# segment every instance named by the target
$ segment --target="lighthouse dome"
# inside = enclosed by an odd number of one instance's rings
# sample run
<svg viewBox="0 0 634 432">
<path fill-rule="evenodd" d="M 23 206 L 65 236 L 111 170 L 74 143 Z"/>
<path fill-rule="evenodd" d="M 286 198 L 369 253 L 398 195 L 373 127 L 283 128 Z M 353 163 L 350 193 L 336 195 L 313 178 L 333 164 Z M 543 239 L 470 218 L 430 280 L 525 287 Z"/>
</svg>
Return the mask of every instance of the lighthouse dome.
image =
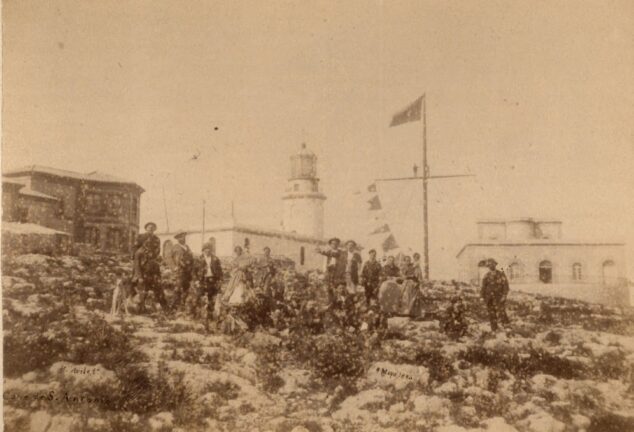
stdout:
<svg viewBox="0 0 634 432">
<path fill-rule="evenodd" d="M 302 143 L 300 151 L 294 155 L 291 156 L 291 170 L 290 175 L 291 179 L 311 178 L 315 178 L 317 172 L 316 168 L 317 158 L 315 154 L 307 148 L 306 144 Z"/>
</svg>

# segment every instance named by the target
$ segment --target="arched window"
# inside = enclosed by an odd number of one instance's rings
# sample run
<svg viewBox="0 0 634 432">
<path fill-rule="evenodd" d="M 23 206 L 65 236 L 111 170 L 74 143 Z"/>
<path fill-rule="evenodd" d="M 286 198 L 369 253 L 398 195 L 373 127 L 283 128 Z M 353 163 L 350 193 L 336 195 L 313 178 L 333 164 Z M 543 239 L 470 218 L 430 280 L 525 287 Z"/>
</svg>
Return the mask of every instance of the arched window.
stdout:
<svg viewBox="0 0 634 432">
<path fill-rule="evenodd" d="M 582 280 L 582 267 L 580 263 L 574 263 L 572 266 L 572 280 L 574 281 L 578 281 Z"/>
<path fill-rule="evenodd" d="M 300 265 L 304 265 L 305 261 L 305 249 L 302 245 L 302 247 L 300 247 Z"/>
<path fill-rule="evenodd" d="M 544 260 L 539 265 L 539 278 L 542 283 L 551 283 L 552 281 L 552 265 L 550 261 Z"/>
<path fill-rule="evenodd" d="M 617 283 L 617 279 L 616 266 L 614 260 L 605 260 L 602 266 L 602 276 L 604 285 L 614 285 Z"/>
<path fill-rule="evenodd" d="M 522 277 L 522 273 L 521 264 L 518 262 L 513 262 L 509 267 L 509 278 L 511 281 L 520 279 Z"/>
</svg>

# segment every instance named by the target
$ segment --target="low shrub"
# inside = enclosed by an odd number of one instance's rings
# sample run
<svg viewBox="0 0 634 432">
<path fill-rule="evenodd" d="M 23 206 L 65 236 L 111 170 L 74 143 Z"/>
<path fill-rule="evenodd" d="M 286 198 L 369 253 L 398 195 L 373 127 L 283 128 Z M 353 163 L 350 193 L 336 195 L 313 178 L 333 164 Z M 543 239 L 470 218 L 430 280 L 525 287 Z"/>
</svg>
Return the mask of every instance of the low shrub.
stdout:
<svg viewBox="0 0 634 432">
<path fill-rule="evenodd" d="M 460 358 L 474 364 L 478 364 L 498 369 L 507 369 L 515 375 L 521 378 L 529 378 L 537 374 L 542 373 L 565 379 L 576 379 L 586 377 L 588 373 L 587 369 L 582 363 L 553 355 L 544 350 L 538 349 L 530 349 L 527 356 L 521 356 L 516 352 L 506 352 L 491 350 L 481 346 L 470 346 L 466 351 L 460 354 Z"/>
<path fill-rule="evenodd" d="M 443 356 L 441 351 L 437 350 L 431 350 L 419 349 L 416 353 L 414 360 L 416 364 L 422 365 L 429 369 L 430 380 L 440 382 L 444 382 L 453 376 L 456 372 L 450 360 Z"/>
</svg>

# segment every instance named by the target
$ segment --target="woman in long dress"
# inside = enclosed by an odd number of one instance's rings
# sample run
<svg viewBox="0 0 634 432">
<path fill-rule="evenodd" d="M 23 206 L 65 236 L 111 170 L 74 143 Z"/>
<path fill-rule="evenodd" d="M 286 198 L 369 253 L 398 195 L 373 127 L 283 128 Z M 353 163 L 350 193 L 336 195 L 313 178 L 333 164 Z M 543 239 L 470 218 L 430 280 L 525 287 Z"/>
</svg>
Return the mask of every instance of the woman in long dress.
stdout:
<svg viewBox="0 0 634 432">
<path fill-rule="evenodd" d="M 229 307 L 243 305 L 253 293 L 253 283 L 251 269 L 253 262 L 253 258 L 243 253 L 243 249 L 239 246 L 234 247 L 235 256 L 232 267 L 230 280 L 222 296 L 222 303 Z"/>
</svg>

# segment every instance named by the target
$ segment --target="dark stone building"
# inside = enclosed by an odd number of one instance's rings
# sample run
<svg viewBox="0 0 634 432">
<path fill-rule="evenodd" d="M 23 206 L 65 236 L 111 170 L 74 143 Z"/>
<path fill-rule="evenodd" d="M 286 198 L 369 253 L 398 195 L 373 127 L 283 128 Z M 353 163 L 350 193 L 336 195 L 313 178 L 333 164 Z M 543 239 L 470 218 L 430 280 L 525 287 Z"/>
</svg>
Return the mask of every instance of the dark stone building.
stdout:
<svg viewBox="0 0 634 432">
<path fill-rule="evenodd" d="M 32 223 L 68 233 L 73 243 L 87 243 L 102 251 L 125 253 L 129 251 L 139 230 L 139 218 L 140 196 L 145 190 L 135 183 L 98 172 L 85 174 L 34 165 L 3 173 L 3 220 L 13 222 Z"/>
</svg>

